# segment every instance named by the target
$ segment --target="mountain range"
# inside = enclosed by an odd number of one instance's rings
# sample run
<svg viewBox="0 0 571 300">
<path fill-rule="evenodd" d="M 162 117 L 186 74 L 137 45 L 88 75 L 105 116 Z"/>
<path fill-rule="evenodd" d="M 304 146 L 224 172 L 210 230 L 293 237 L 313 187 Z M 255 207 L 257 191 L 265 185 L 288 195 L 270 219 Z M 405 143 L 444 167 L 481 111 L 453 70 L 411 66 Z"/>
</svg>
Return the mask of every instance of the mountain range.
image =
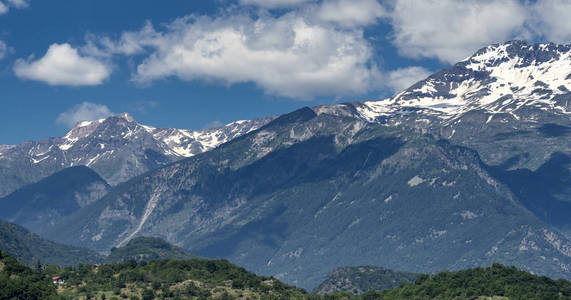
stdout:
<svg viewBox="0 0 571 300">
<path fill-rule="evenodd" d="M 19 188 L 35 182 L 65 168 L 76 166 L 86 166 L 94 170 L 111 185 L 115 185 L 163 165 L 210 150 L 221 144 L 257 128 L 269 122 L 273 117 L 234 122 L 221 127 L 196 131 L 171 128 L 157 128 L 139 124 L 127 112 L 104 119 L 80 122 L 64 136 L 59 138 L 50 138 L 37 142 L 26 142 L 20 145 L 0 147 L 0 175 L 3 179 L 0 185 L 0 197 L 5 196 Z"/>
<path fill-rule="evenodd" d="M 529 44 L 517 40 L 484 48 L 465 60 L 432 75 L 389 99 L 302 108 L 282 116 L 233 124 L 242 126 L 208 142 L 173 130 L 160 130 L 137 124 L 126 114 L 102 120 L 79 123 L 66 137 L 0 149 L 0 170 L 7 179 L 2 191 L 6 194 L 73 164 L 89 166 L 113 187 L 103 198 L 87 204 L 60 219 L 41 233 L 52 240 L 102 251 L 125 245 L 138 236 L 157 236 L 198 255 L 225 258 L 259 274 L 269 275 L 304 288 L 314 288 L 336 267 L 351 265 L 375 265 L 416 273 L 431 273 L 446 269 L 463 269 L 499 262 L 551 277 L 571 279 L 571 220 L 567 217 L 571 211 L 571 45 Z"/>
</svg>

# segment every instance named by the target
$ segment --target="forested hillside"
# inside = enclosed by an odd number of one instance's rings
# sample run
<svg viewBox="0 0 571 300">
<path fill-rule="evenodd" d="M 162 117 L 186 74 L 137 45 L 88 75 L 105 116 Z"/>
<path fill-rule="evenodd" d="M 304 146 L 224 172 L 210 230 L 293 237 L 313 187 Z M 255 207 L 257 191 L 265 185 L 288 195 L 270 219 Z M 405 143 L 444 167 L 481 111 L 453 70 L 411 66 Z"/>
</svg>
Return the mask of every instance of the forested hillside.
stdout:
<svg viewBox="0 0 571 300">
<path fill-rule="evenodd" d="M 190 254 L 181 248 L 170 244 L 162 239 L 153 237 L 140 237 L 132 240 L 125 246 L 117 248 L 112 248 L 111 252 L 105 260 L 106 263 L 118 263 L 133 260 L 138 262 L 145 261 L 149 261 L 163 259 L 191 259 L 200 258 L 199 256 Z"/>
<path fill-rule="evenodd" d="M 0 299 L 56 299 L 61 299 L 57 294 L 55 286 L 45 278 L 44 274 L 35 271 L 30 268 L 23 265 L 14 258 L 10 256 L 4 251 L 0 251 Z"/>
<path fill-rule="evenodd" d="M 313 291 L 318 294 L 328 294 L 338 292 L 348 292 L 352 294 L 360 294 L 372 290 L 382 291 L 394 288 L 404 283 L 411 283 L 415 281 L 419 274 L 395 271 L 386 268 L 370 266 L 360 266 L 358 267 L 344 267 L 333 270 L 319 286 Z"/>
<path fill-rule="evenodd" d="M 562 279 L 558 280 L 537 276 L 517 269 L 496 264 L 488 268 L 478 268 L 454 272 L 445 271 L 435 275 L 420 275 L 414 283 L 406 284 L 383 292 L 369 291 L 361 295 L 353 295 L 349 293 L 337 293 L 325 295 L 310 294 L 301 289 L 287 285 L 274 278 L 258 276 L 232 264 L 225 260 L 163 260 L 148 262 L 137 262 L 133 260 L 125 263 L 98 265 L 85 264 L 61 269 L 55 266 L 35 270 L 23 265 L 4 251 L 0 251 L 0 299 L 121 299 L 140 300 L 163 299 L 296 299 L 319 300 L 410 300 L 446 300 L 450 299 L 465 300 L 471 299 L 534 300 L 571 299 L 571 282 Z"/>
<path fill-rule="evenodd" d="M 48 265 L 53 264 L 65 266 L 77 265 L 81 263 L 101 263 L 104 257 L 96 252 L 87 249 L 65 245 L 46 240 L 22 227 L 18 225 L 6 222 L 0 220 L 0 249 L 13 256 L 23 263 L 30 266 L 39 264 Z"/>
</svg>

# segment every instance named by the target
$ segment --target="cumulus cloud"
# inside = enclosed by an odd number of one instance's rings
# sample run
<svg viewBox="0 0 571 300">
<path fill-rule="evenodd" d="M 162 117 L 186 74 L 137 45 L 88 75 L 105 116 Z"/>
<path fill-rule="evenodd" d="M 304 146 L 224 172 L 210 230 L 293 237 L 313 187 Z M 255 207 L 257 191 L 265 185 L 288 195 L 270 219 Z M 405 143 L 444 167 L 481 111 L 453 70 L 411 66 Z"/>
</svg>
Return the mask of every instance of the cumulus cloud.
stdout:
<svg viewBox="0 0 571 300">
<path fill-rule="evenodd" d="M 302 5 L 310 2 L 317 1 L 315 0 L 239 0 L 240 4 L 247 5 L 253 5 L 265 8 L 271 9 L 289 7 L 293 7 Z"/>
<path fill-rule="evenodd" d="M 380 19 L 392 27 L 392 34 L 389 38 L 402 56 L 418 59 L 425 58 L 435 58 L 446 63 L 454 63 L 472 54 L 477 50 L 490 44 L 515 39 L 523 39 L 533 41 L 538 39 L 552 41 L 558 43 L 569 43 L 571 39 L 571 19 L 567 16 L 571 8 L 571 0 L 483 0 L 479 1 L 465 0 L 388 0 L 384 1 L 374 0 L 277 0 L 273 1 L 255 0 L 239 0 L 243 4 L 248 4 L 266 8 L 289 7 L 303 14 L 309 20 L 334 24 L 339 27 L 350 28 L 362 28 L 376 23 Z"/>
<path fill-rule="evenodd" d="M 565 0 L 538 0 L 535 4 L 531 6 L 531 18 L 530 22 L 533 28 L 537 30 L 536 33 L 546 38 L 547 40 L 558 43 L 569 43 L 571 40 L 571 19 L 569 16 L 569 12 L 571 12 L 571 1 Z"/>
<path fill-rule="evenodd" d="M 386 85 L 394 92 L 398 92 L 402 91 L 411 86 L 415 83 L 428 77 L 431 73 L 430 71 L 424 68 L 416 66 L 411 67 L 401 68 L 396 70 L 390 71 L 387 75 L 386 81 Z"/>
<path fill-rule="evenodd" d="M 309 99 L 319 96 L 337 96 L 363 94 L 380 84 L 380 72 L 372 61 L 373 49 L 360 30 L 341 30 L 330 24 L 314 23 L 294 12 L 277 17 L 266 15 L 254 18 L 248 15 L 221 16 L 216 18 L 191 16 L 179 19 L 170 24 L 163 31 L 157 31 L 151 24 L 147 24 L 141 31 L 124 33 L 119 41 L 112 43 L 104 38 L 98 47 L 105 52 L 122 53 L 128 55 L 144 53 L 145 57 L 137 67 L 133 78 L 136 82 L 147 84 L 162 78 L 175 77 L 187 81 L 198 80 L 217 81 L 229 85 L 239 83 L 254 83 L 269 93 L 285 97 Z"/>
<path fill-rule="evenodd" d="M 61 124 L 69 128 L 74 127 L 78 122 L 95 120 L 105 118 L 114 115 L 107 106 L 89 102 L 84 102 L 74 106 L 68 110 L 60 114 L 56 120 L 56 123 Z"/>
<path fill-rule="evenodd" d="M 41 81 L 51 85 L 84 86 L 89 86 L 102 84 L 110 75 L 111 71 L 110 67 L 93 57 L 83 56 L 79 54 L 78 50 L 72 47 L 68 43 L 62 44 L 52 44 L 43 57 L 35 61 L 31 58 L 27 60 L 21 59 L 17 60 L 14 66 L 15 74 L 20 78 Z"/>
<path fill-rule="evenodd" d="M 445 62 L 454 63 L 468 56 L 481 47 L 497 42 L 501 42 L 525 34 L 524 27 L 528 13 L 525 6 L 516 0 L 485 0 L 479 1 L 457 0 L 426 0 L 422 1 L 410 0 L 395 0 L 391 5 L 388 19 L 394 30 L 393 42 L 401 55 L 417 58 L 422 57 L 433 57 Z"/>
<path fill-rule="evenodd" d="M 327 22 L 333 22 L 346 27 L 355 27 L 364 26 L 376 23 L 378 18 L 384 16 L 386 12 L 377 0 L 331 0 L 329 1 L 324 1 L 316 10 L 315 15 L 320 19 Z"/>
<path fill-rule="evenodd" d="M 1 0 L 0 3 L 0 15 L 5 14 L 10 10 L 10 6 L 17 9 L 21 9 L 29 6 L 29 1 L 27 0 L 7 0 L 3 2 Z"/>
</svg>

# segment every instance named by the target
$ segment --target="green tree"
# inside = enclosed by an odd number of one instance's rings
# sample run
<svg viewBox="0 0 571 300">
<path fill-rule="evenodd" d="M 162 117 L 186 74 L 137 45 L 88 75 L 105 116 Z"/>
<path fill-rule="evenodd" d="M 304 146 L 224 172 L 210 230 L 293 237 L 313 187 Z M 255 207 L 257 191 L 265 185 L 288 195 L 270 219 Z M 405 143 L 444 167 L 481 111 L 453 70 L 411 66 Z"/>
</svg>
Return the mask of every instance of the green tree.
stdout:
<svg viewBox="0 0 571 300">
<path fill-rule="evenodd" d="M 155 298 L 155 294 L 153 290 L 149 289 L 145 289 L 142 294 L 142 300 L 153 300 Z"/>
</svg>

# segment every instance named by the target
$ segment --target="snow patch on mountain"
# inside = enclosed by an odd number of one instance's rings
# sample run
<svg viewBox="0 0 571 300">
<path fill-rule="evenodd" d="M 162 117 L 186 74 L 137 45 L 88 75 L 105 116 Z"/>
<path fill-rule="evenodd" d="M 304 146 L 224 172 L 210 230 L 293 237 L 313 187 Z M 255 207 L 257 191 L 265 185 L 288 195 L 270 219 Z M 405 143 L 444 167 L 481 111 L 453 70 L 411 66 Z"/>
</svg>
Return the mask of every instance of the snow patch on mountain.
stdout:
<svg viewBox="0 0 571 300">
<path fill-rule="evenodd" d="M 274 117 L 250 120 L 241 120 L 230 123 L 221 127 L 201 130 L 192 130 L 169 128 L 155 129 L 157 128 L 147 127 L 147 130 L 152 133 L 155 139 L 159 140 L 166 144 L 171 150 L 179 156 L 186 157 L 190 157 L 203 152 L 211 150 L 228 141 L 257 129 L 274 119 Z"/>
<path fill-rule="evenodd" d="M 139 131 L 144 131 L 152 135 L 156 141 L 166 145 L 166 154 L 182 157 L 190 157 L 195 155 L 212 149 L 237 137 L 255 130 L 264 125 L 273 119 L 273 117 L 250 120 L 242 120 L 233 122 L 218 128 L 207 129 L 203 130 L 193 130 L 170 128 L 160 128 L 139 124 L 134 121 L 133 117 L 126 113 L 124 113 L 113 117 L 123 119 L 129 123 L 134 123 L 133 126 L 128 126 L 120 133 L 121 139 L 127 139 L 138 136 Z M 61 142 L 56 146 L 63 151 L 66 151 L 73 147 L 80 139 L 87 138 L 103 123 L 108 119 L 100 119 L 98 120 L 80 122 L 63 137 L 61 138 Z M 105 144 L 99 142 L 98 146 L 101 150 L 105 150 Z M 88 165 L 96 159 L 95 157 L 89 159 Z"/>
<path fill-rule="evenodd" d="M 16 147 L 15 145 L 0 145 L 0 153 L 2 153 L 2 152 L 10 149 Z"/>
<path fill-rule="evenodd" d="M 213 149 L 226 142 L 259 128 L 274 119 L 273 117 L 243 121 L 237 121 L 221 127 L 202 130 L 190 130 L 171 128 L 157 128 L 137 123 L 130 114 L 125 113 L 103 119 L 78 122 L 65 136 L 58 138 L 50 138 L 40 141 L 26 142 L 16 146 L 0 146 L 0 159 L 12 164 L 25 161 L 24 168 L 33 167 L 32 171 L 39 177 L 49 175 L 64 168 L 82 165 L 90 167 L 97 172 L 110 184 L 115 185 L 160 166 Z M 19 187 L 26 180 L 21 180 L 16 184 L 10 187 L 0 193 L 8 193 Z"/>
<path fill-rule="evenodd" d="M 70 149 L 79 139 L 88 137 L 92 133 L 96 130 L 99 125 L 103 123 L 107 119 L 101 119 L 97 120 L 89 121 L 84 121 L 80 122 L 63 137 L 61 138 L 62 142 L 58 146 L 62 151 L 66 151 Z"/>
<path fill-rule="evenodd" d="M 444 120 L 454 118 L 471 110 L 483 110 L 491 114 L 504 113 L 512 114 L 517 120 L 517 111 L 524 107 L 532 107 L 544 110 L 555 110 L 565 114 L 571 114 L 565 106 L 558 105 L 554 98 L 558 95 L 568 94 L 571 90 L 571 45 L 541 44 L 529 45 L 521 41 L 512 41 L 507 43 L 492 45 L 482 49 L 472 56 L 449 68 L 436 73 L 391 98 L 378 101 L 366 101 L 357 106 L 357 110 L 363 119 L 374 122 L 389 116 L 408 114 L 413 111 L 419 111 L 428 116 L 433 116 Z"/>
</svg>

